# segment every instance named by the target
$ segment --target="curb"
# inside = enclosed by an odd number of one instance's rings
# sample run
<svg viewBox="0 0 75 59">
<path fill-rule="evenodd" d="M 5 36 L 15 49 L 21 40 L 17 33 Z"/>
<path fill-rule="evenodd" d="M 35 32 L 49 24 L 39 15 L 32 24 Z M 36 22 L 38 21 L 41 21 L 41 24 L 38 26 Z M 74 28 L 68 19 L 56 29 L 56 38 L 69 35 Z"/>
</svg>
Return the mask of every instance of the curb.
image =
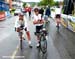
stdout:
<svg viewBox="0 0 75 59">
<path fill-rule="evenodd" d="M 9 16 L 7 16 L 0 18 L 0 21 L 3 21 L 7 19 L 8 18 L 13 17 L 11 15 Z"/>
<path fill-rule="evenodd" d="M 1 17 L 3 18 L 0 18 L 0 22 L 1 21 L 5 20 L 5 17 Z"/>
</svg>

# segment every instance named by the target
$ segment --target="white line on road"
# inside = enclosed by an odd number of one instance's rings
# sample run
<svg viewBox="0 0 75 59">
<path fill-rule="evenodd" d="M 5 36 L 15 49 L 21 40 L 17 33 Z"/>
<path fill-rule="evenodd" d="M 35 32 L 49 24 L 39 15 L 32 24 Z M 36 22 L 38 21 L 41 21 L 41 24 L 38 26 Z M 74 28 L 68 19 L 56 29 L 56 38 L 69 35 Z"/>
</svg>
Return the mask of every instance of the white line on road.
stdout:
<svg viewBox="0 0 75 59">
<path fill-rule="evenodd" d="M 13 53 L 11 59 L 15 59 L 16 54 L 17 54 L 19 47 L 18 45 L 16 49 Z"/>
</svg>

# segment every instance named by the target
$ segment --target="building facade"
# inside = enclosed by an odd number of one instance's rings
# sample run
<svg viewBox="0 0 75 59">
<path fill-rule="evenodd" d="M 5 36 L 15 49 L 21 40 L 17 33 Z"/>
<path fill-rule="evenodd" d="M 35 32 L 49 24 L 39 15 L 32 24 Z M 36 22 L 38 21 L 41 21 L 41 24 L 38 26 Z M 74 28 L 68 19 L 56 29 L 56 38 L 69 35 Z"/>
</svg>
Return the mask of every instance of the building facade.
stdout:
<svg viewBox="0 0 75 59">
<path fill-rule="evenodd" d="M 12 6 L 12 0 L 5 0 L 5 2 L 9 4 L 9 7 L 11 10 Z"/>
<path fill-rule="evenodd" d="M 3 1 L 4 2 L 6 0 L 0 0 L 0 2 Z"/>
<path fill-rule="evenodd" d="M 6 0 L 0 0 L 0 11 L 8 11 L 9 9 L 9 5 L 4 1 Z"/>
</svg>

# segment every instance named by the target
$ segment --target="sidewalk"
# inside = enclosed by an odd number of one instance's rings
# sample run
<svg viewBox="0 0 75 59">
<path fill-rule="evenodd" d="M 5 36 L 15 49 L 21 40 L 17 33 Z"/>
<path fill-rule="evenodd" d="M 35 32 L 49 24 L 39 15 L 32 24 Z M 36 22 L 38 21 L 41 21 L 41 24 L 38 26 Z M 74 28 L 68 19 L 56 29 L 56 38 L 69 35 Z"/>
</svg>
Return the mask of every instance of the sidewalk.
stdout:
<svg viewBox="0 0 75 59">
<path fill-rule="evenodd" d="M 0 21 L 6 20 L 8 18 L 13 17 L 11 15 L 9 16 L 5 17 L 7 16 L 0 18 Z"/>
</svg>

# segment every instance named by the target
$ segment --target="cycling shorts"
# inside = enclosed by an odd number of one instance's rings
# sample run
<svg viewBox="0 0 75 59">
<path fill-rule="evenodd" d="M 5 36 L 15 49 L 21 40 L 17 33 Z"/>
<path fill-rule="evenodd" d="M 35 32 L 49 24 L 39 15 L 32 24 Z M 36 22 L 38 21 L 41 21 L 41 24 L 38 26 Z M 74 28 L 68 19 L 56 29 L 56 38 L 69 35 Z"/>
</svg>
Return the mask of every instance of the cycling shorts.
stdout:
<svg viewBox="0 0 75 59">
<path fill-rule="evenodd" d="M 23 33 L 24 32 L 18 32 L 18 34 L 20 37 Z"/>
<path fill-rule="evenodd" d="M 43 25 L 39 26 L 36 26 L 36 33 L 40 33 L 40 31 L 43 27 Z"/>
<path fill-rule="evenodd" d="M 54 18 L 61 18 L 61 15 L 60 14 L 56 14 L 56 17 Z"/>
</svg>

